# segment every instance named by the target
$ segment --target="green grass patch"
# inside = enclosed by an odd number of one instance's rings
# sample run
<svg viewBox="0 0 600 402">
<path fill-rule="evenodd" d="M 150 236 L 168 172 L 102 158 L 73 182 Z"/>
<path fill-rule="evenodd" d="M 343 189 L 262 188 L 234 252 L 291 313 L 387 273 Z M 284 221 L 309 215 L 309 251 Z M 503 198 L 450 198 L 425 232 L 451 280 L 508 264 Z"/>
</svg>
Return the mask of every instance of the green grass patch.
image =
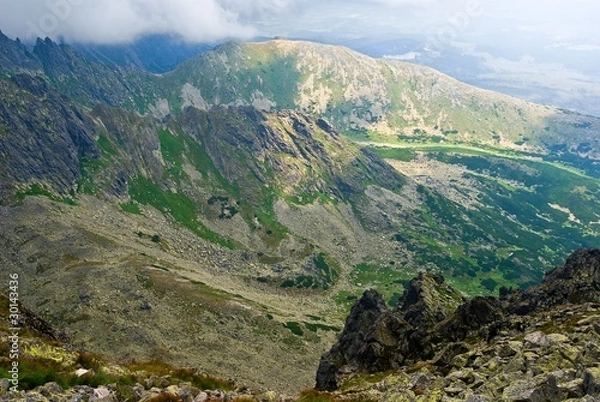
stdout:
<svg viewBox="0 0 600 402">
<path fill-rule="evenodd" d="M 290 322 L 284 323 L 283 326 L 288 329 L 295 335 L 299 336 L 303 336 L 304 335 L 304 331 L 303 331 L 300 323 L 291 321 Z"/>
<path fill-rule="evenodd" d="M 407 162 L 413 161 L 416 155 L 412 149 L 404 148 L 377 147 L 376 147 L 369 148 L 378 156 L 383 159 L 390 159 Z"/>
<path fill-rule="evenodd" d="M 129 192 L 131 197 L 138 202 L 145 205 L 151 205 L 165 214 L 172 216 L 176 222 L 187 228 L 200 237 L 212 242 L 231 249 L 235 249 L 235 245 L 231 240 L 224 238 L 208 229 L 197 219 L 198 211 L 196 204 L 183 193 L 174 193 L 163 189 L 150 180 L 142 176 L 139 176 L 130 182 Z"/>
<path fill-rule="evenodd" d="M 364 290 L 362 289 L 355 289 L 353 290 L 342 290 L 336 293 L 333 298 L 334 301 L 337 306 L 341 307 L 341 315 L 343 319 L 345 319 L 354 303 L 359 299 L 362 294 Z"/>
<path fill-rule="evenodd" d="M 383 295 L 386 300 L 397 302 L 398 295 L 402 293 L 405 284 L 415 275 L 414 272 L 408 272 L 401 267 L 396 265 L 388 266 L 383 266 L 370 263 L 361 263 L 356 266 L 349 274 L 348 278 L 351 284 L 360 289 L 372 288 L 377 290 Z"/>
<path fill-rule="evenodd" d="M 321 252 L 317 254 L 314 258 L 314 263 L 318 270 L 318 276 L 320 280 L 322 288 L 326 290 L 335 283 L 339 276 L 339 272 L 340 268 L 338 263 L 326 254 Z"/>
<path fill-rule="evenodd" d="M 130 202 L 126 203 L 121 203 L 120 206 L 122 210 L 128 213 L 139 215 L 141 215 L 141 211 L 138 204 L 133 202 Z"/>
<path fill-rule="evenodd" d="M 103 170 L 108 167 L 108 163 L 100 158 L 96 159 L 81 158 L 80 165 L 81 179 L 77 183 L 77 192 L 91 195 L 95 195 L 98 193 L 99 189 L 95 182 L 95 178 L 100 175 Z"/>
<path fill-rule="evenodd" d="M 310 322 L 303 322 L 304 326 L 310 331 L 315 333 L 319 330 L 326 331 L 330 331 L 339 332 L 342 330 L 338 327 L 334 326 L 330 326 L 325 324 Z"/>
<path fill-rule="evenodd" d="M 42 196 L 50 199 L 53 201 L 63 203 L 63 204 L 72 206 L 77 205 L 76 198 L 75 200 L 74 195 L 69 197 L 65 196 L 60 196 L 53 193 L 37 184 L 32 184 L 28 189 L 18 192 L 16 195 L 17 200 L 21 201 L 29 196 Z"/>
<path fill-rule="evenodd" d="M 117 156 L 119 152 L 117 146 L 111 141 L 105 135 L 101 134 L 96 142 L 97 145 L 101 152 L 103 156 L 108 157 L 110 157 Z"/>
</svg>

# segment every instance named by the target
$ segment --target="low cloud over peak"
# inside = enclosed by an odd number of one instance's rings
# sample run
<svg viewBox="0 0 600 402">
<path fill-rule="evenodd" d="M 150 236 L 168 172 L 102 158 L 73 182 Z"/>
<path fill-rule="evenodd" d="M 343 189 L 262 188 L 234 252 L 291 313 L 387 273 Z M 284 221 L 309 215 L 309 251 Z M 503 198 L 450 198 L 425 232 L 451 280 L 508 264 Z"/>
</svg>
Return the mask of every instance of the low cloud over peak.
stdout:
<svg viewBox="0 0 600 402">
<path fill-rule="evenodd" d="M 0 0 L 1 9 L 11 11 L 0 13 L 0 27 L 6 34 L 29 41 L 39 37 L 73 42 L 107 44 L 126 43 L 148 34 L 175 34 L 190 42 L 214 41 L 226 38 L 246 38 L 256 34 L 256 30 L 250 24 L 242 22 L 239 11 L 231 7 L 231 1 L 206 0 L 48 0 L 23 0 L 17 3 L 11 0 Z"/>
</svg>

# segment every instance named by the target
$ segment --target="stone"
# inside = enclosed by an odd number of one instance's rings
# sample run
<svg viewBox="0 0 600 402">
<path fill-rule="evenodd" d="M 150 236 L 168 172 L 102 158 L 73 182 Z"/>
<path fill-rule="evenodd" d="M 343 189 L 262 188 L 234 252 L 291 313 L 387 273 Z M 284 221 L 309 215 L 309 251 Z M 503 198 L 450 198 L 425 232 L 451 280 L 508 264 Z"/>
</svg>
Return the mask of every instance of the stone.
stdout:
<svg viewBox="0 0 600 402">
<path fill-rule="evenodd" d="M 102 386 L 97 388 L 93 389 L 92 394 L 90 398 L 90 402 L 108 402 L 113 400 L 111 391 L 107 388 Z"/>
<path fill-rule="evenodd" d="M 557 386 L 556 378 L 553 376 L 545 376 L 542 378 L 538 377 L 531 380 L 520 381 L 510 385 L 504 390 L 503 395 L 508 401 L 531 402 L 560 402 L 564 400 L 561 390 Z"/>
<path fill-rule="evenodd" d="M 204 402 L 208 400 L 208 395 L 207 393 L 202 391 L 195 397 L 194 402 Z"/>
<path fill-rule="evenodd" d="M 5 395 L 8 391 L 11 385 L 8 379 L 4 378 L 0 380 L 0 395 Z"/>
<path fill-rule="evenodd" d="M 584 373 L 583 384 L 584 393 L 587 395 L 595 396 L 600 396 L 600 367 L 594 367 L 592 368 L 587 368 Z"/>
<path fill-rule="evenodd" d="M 485 396 L 481 395 L 472 395 L 465 401 L 468 402 L 488 402 L 488 400 Z"/>
<path fill-rule="evenodd" d="M 566 335 L 562 334 L 555 333 L 551 333 L 546 336 L 547 340 L 552 344 L 563 343 L 569 343 L 569 339 Z"/>
<path fill-rule="evenodd" d="M 141 400 L 146 392 L 145 388 L 141 385 L 142 384 L 137 383 L 132 387 L 132 394 L 135 400 L 137 401 Z"/>
<path fill-rule="evenodd" d="M 261 395 L 261 399 L 260 397 L 261 402 L 275 402 L 277 398 L 277 394 L 273 391 L 268 391 Z"/>
<path fill-rule="evenodd" d="M 547 346 L 549 343 L 549 341 L 547 337 L 544 333 L 540 331 L 537 331 L 532 333 L 528 334 L 524 337 L 524 341 L 526 345 L 526 346 L 530 347 L 534 346 L 535 347 Z"/>
<path fill-rule="evenodd" d="M 565 394 L 567 398 L 582 398 L 585 394 L 583 384 L 583 379 L 579 378 L 571 381 L 565 382 L 559 385 L 560 390 Z"/>
<path fill-rule="evenodd" d="M 39 390 L 40 394 L 46 397 L 50 397 L 62 394 L 64 391 L 60 385 L 54 382 L 50 382 L 42 386 Z"/>
</svg>

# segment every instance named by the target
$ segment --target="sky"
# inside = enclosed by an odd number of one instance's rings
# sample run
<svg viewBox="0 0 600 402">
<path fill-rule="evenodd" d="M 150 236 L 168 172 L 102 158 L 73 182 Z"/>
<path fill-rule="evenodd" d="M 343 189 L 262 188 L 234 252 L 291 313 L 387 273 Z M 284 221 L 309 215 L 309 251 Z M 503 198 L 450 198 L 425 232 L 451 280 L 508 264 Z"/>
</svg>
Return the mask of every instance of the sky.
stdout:
<svg viewBox="0 0 600 402">
<path fill-rule="evenodd" d="M 57 41 L 102 44 L 127 43 L 148 34 L 175 34 L 190 42 L 216 42 L 234 39 L 247 40 L 258 36 L 298 38 L 345 45 L 377 57 L 385 56 L 430 65 L 464 81 L 514 94 L 531 100 L 554 104 L 600 116 L 600 25 L 596 21 L 600 13 L 600 2 L 594 0 L 403 0 L 84 0 L 0 0 L 0 29 L 8 36 L 26 41 L 48 36 Z"/>
</svg>

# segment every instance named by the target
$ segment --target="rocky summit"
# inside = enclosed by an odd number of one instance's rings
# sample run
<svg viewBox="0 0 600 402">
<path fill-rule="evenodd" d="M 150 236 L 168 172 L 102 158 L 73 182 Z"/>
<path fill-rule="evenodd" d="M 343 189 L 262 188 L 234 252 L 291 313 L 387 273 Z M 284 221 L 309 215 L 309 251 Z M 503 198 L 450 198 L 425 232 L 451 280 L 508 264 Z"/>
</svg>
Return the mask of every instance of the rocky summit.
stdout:
<svg viewBox="0 0 600 402">
<path fill-rule="evenodd" d="M 548 272 L 540 285 L 524 290 L 501 289 L 500 298 L 477 297 L 465 302 L 438 275 L 422 274 L 408 285 L 396 310 L 389 309 L 378 292 L 373 290 L 366 291 L 353 307 L 337 343 L 322 357 L 316 379 L 316 387 L 321 390 L 334 391 L 331 395 L 352 396 L 352 400 L 419 401 L 598 401 L 600 397 L 600 249 L 580 249 L 572 254 L 564 265 Z"/>
</svg>

